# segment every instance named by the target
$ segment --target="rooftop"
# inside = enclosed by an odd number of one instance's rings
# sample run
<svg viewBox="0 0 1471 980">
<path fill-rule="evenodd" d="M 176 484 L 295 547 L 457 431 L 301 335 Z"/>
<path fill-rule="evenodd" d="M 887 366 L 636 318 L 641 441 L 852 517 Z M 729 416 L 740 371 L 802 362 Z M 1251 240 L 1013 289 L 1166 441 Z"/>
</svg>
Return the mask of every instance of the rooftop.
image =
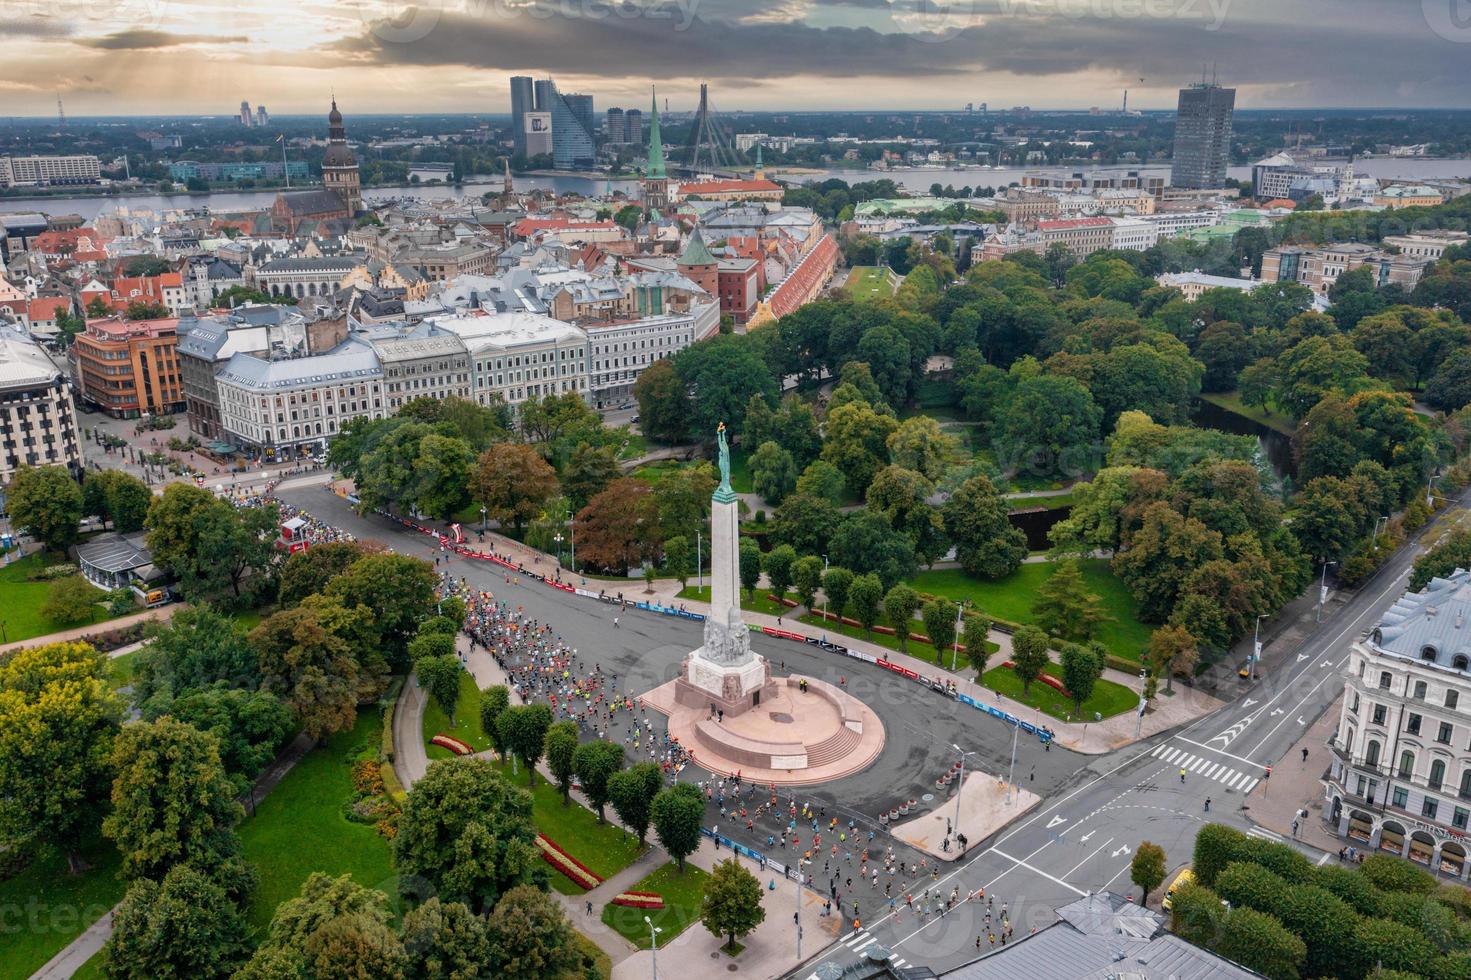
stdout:
<svg viewBox="0 0 1471 980">
<path fill-rule="evenodd" d="M 1450 576 L 1433 578 L 1420 592 L 1406 592 L 1383 616 L 1369 638 L 1382 653 L 1406 659 L 1464 671 L 1471 668 L 1471 572 L 1458 568 Z"/>
<path fill-rule="evenodd" d="M 250 353 L 238 353 L 232 356 L 217 376 L 220 382 L 260 392 L 318 387 L 327 384 L 380 378 L 382 374 L 377 355 L 369 344 L 356 338 L 349 338 L 333 350 L 321 355 L 273 360 L 267 360 Z"/>
<path fill-rule="evenodd" d="M 0 390 L 38 387 L 51 384 L 63 377 L 62 372 L 32 340 L 17 332 L 0 328 Z"/>
<path fill-rule="evenodd" d="M 586 343 L 586 334 L 572 325 L 540 314 L 517 311 L 492 314 L 482 312 L 434 318 L 434 326 L 457 335 L 474 354 L 488 347 L 503 348 L 552 343 Z"/>
</svg>

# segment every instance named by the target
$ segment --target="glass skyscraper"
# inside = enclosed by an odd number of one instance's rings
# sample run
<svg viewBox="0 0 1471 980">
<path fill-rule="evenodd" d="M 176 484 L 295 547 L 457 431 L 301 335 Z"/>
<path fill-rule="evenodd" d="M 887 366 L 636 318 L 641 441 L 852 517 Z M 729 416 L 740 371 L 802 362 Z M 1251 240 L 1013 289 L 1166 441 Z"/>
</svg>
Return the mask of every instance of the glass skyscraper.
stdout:
<svg viewBox="0 0 1471 980">
<path fill-rule="evenodd" d="M 1225 182 L 1231 142 L 1235 89 L 1202 83 L 1180 90 L 1173 150 L 1171 186 L 1196 189 L 1223 187 Z"/>
</svg>

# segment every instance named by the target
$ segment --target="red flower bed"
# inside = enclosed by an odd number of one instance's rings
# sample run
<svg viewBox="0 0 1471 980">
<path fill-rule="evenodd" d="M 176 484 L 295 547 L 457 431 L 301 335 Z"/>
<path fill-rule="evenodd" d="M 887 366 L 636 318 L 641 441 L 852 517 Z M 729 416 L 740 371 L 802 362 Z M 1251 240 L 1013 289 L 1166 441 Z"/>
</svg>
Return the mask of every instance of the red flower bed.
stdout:
<svg viewBox="0 0 1471 980">
<path fill-rule="evenodd" d="M 570 880 L 585 890 L 591 889 L 602 883 L 603 879 L 591 871 L 557 845 L 543 834 L 538 834 L 535 842 L 545 860 Z"/>
<path fill-rule="evenodd" d="M 1071 698 L 1072 696 L 1059 679 L 1049 674 L 1044 672 L 1037 679 L 1058 691 L 1065 696 Z M 1002 666 L 1014 670 L 1014 664 L 1010 660 L 1003 662 Z"/>
<path fill-rule="evenodd" d="M 639 891 L 626 891 L 612 898 L 612 904 L 649 910 L 655 910 L 664 908 L 662 897 L 655 893 Z"/>
<path fill-rule="evenodd" d="M 430 739 L 431 744 L 447 749 L 456 755 L 473 755 L 473 749 L 465 742 L 443 734 L 437 734 Z"/>
</svg>

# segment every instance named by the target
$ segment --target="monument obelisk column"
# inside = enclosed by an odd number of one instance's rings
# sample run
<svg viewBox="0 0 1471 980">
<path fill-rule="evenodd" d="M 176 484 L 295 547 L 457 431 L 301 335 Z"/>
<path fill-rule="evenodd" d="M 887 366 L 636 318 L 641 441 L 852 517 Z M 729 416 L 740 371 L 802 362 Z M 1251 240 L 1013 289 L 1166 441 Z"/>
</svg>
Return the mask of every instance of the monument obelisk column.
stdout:
<svg viewBox="0 0 1471 980">
<path fill-rule="evenodd" d="M 711 514 L 711 616 L 723 623 L 740 622 L 739 512 L 738 499 L 729 482 L 729 456 L 723 422 L 717 430 L 719 444 L 721 483 L 712 495 Z"/>
</svg>

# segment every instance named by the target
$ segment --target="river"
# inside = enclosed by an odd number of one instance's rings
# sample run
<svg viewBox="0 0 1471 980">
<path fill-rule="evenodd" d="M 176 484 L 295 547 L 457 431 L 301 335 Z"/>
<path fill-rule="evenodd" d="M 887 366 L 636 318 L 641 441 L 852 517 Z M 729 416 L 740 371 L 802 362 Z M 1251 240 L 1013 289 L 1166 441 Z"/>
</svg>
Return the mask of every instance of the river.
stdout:
<svg viewBox="0 0 1471 980">
<path fill-rule="evenodd" d="M 277 190 L 232 192 L 17 198 L 0 198 L 0 212 L 37 211 L 53 215 L 77 214 L 88 220 L 122 206 L 156 211 L 206 208 L 218 213 L 269 209 Z M 1139 170 L 1146 174 L 1168 176 L 1168 167 L 1091 167 L 1081 164 L 1056 167 L 973 169 L 928 168 L 887 172 L 839 169 L 793 175 L 788 179 L 799 184 L 838 178 L 853 183 L 887 177 L 909 192 L 926 193 L 934 182 L 959 186 L 1004 186 L 1030 173 L 1070 173 L 1080 170 L 1120 171 Z M 1356 162 L 1356 171 L 1362 175 L 1407 180 L 1471 176 L 1471 159 L 1375 158 Z M 378 202 L 409 196 L 427 200 L 476 199 L 488 192 L 498 192 L 502 182 L 498 179 L 460 185 L 366 188 L 362 194 L 367 201 Z M 512 178 L 517 192 L 541 189 L 592 196 L 601 195 L 611 181 L 591 177 L 537 175 Z M 630 178 L 611 179 L 613 190 L 635 194 L 638 181 Z M 1250 167 L 1232 167 L 1229 172 L 1234 179 L 1250 179 Z"/>
<path fill-rule="evenodd" d="M 1271 468 L 1278 480 L 1291 480 L 1296 478 L 1297 466 L 1290 437 L 1257 422 L 1203 399 L 1198 401 L 1191 415 L 1192 422 L 1198 426 L 1215 429 L 1235 434 L 1253 436 L 1258 440 L 1259 451 Z"/>
</svg>

